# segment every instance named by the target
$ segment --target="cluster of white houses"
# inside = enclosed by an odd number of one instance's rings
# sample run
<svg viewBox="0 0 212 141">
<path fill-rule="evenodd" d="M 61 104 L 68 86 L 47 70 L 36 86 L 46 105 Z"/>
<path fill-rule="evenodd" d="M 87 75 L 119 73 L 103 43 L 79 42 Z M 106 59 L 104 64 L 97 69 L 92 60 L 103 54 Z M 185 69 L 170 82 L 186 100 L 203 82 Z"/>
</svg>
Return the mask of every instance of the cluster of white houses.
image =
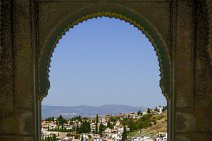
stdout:
<svg viewBox="0 0 212 141">
<path fill-rule="evenodd" d="M 117 120 L 114 124 L 113 121 L 109 121 L 111 116 L 110 115 L 100 116 L 98 126 L 99 126 L 101 121 L 101 123 L 106 127 L 101 137 L 99 134 L 95 134 L 96 126 L 95 118 L 89 118 L 89 120 L 91 132 L 89 133 L 76 134 L 76 132 L 71 132 L 71 130 L 76 130 L 76 128 L 80 127 L 82 123 L 80 121 L 76 120 L 68 120 L 68 122 L 63 125 L 63 127 L 67 132 L 56 130 L 54 129 L 61 129 L 61 126 L 57 124 L 56 118 L 54 121 L 42 121 L 41 125 L 42 127 L 41 132 L 42 130 L 42 134 L 41 138 L 44 139 L 46 138 L 55 136 L 57 140 L 58 141 L 121 141 L 122 139 L 122 135 L 124 130 L 124 126 L 122 125 L 120 121 L 121 120 L 125 118 L 129 118 L 138 119 L 143 115 L 147 114 L 147 110 L 140 115 L 134 112 L 126 114 L 120 114 L 112 117 L 118 117 L 120 120 Z M 167 139 L 167 134 L 165 133 L 159 133 L 157 139 L 154 139 L 150 137 L 145 136 L 139 137 L 133 137 L 129 138 L 129 140 L 134 141 L 166 141 Z M 161 114 L 162 112 L 163 107 L 158 106 L 158 114 Z M 113 125 L 113 128 L 108 128 L 108 121 Z M 126 127 L 126 131 L 130 131 L 130 129 Z"/>
</svg>

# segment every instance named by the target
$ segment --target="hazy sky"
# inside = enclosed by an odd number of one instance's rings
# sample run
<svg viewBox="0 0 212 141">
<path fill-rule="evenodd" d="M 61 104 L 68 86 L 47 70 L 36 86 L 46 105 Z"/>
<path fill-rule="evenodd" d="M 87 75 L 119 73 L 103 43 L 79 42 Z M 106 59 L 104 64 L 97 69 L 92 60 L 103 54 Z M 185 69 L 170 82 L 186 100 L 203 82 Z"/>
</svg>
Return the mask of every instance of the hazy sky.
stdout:
<svg viewBox="0 0 212 141">
<path fill-rule="evenodd" d="M 92 105 L 96 106 L 106 104 L 122 104 L 134 106 L 142 106 L 153 107 L 157 105 L 166 105 L 165 97 L 162 94 L 159 85 L 160 76 L 159 67 L 159 63 L 153 47 L 143 33 L 131 25 L 117 19 L 112 19 L 104 17 L 104 18 L 91 19 L 76 26 L 65 34 L 57 45 L 52 57 L 50 71 L 50 79 L 51 85 L 48 96 L 43 100 L 43 104 L 48 105 L 74 106 L 79 105 Z"/>
</svg>

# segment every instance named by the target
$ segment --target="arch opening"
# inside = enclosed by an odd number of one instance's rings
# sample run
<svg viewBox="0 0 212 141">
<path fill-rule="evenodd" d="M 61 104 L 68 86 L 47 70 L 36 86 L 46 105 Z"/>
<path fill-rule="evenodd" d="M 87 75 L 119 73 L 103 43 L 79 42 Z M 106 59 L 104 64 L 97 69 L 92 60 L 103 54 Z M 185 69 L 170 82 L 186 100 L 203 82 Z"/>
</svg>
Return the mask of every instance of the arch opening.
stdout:
<svg viewBox="0 0 212 141">
<path fill-rule="evenodd" d="M 62 29 L 60 23 L 56 29 L 54 29 L 53 36 L 50 36 L 48 41 L 45 42 L 44 46 L 41 51 L 39 58 L 38 69 L 39 67 L 39 94 L 38 96 L 41 101 L 48 93 L 48 90 L 50 86 L 49 75 L 49 69 L 52 55 L 57 44 L 62 37 L 68 31 L 78 24 L 93 18 L 104 17 L 115 18 L 126 22 L 132 25 L 142 32 L 149 40 L 152 45 L 153 46 L 155 51 L 158 58 L 160 69 L 160 75 L 161 77 L 160 82 L 160 86 L 162 90 L 162 93 L 166 98 L 168 101 L 171 97 L 170 82 L 171 81 L 170 74 L 170 58 L 167 47 L 162 38 L 156 31 L 147 21 L 139 19 L 137 17 L 134 19 L 138 19 L 138 23 L 137 21 L 116 12 L 98 12 L 94 13 L 91 13 L 84 16 L 81 16 L 72 21 L 66 22 L 65 27 L 63 23 L 62 25 Z"/>
<path fill-rule="evenodd" d="M 156 52 L 157 52 L 157 51 L 156 50 Z M 167 97 L 166 96 L 166 98 L 167 98 Z"/>
</svg>

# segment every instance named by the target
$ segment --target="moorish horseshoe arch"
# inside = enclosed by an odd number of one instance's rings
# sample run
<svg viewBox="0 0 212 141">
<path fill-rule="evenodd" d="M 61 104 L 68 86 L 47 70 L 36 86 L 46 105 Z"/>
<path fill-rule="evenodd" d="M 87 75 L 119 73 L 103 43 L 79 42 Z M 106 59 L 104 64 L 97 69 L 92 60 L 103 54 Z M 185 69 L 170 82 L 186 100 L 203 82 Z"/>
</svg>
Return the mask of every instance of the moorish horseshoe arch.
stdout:
<svg viewBox="0 0 212 141">
<path fill-rule="evenodd" d="M 48 93 L 48 90 L 50 86 L 49 75 L 49 69 L 52 55 L 57 44 L 64 34 L 78 24 L 83 22 L 89 19 L 106 16 L 104 17 L 116 18 L 124 21 L 129 23 L 146 35 L 146 36 L 152 44 L 158 58 L 160 69 L 160 77 L 161 75 L 160 85 L 163 94 L 168 101 L 171 97 L 170 84 L 170 67 L 171 69 L 170 62 L 170 56 L 166 44 L 161 36 L 150 22 L 141 15 L 135 12 L 133 12 L 126 8 L 120 7 L 115 6 L 115 9 L 111 9 L 107 10 L 103 9 L 99 9 L 97 10 L 91 6 L 90 7 L 77 11 L 76 13 L 69 15 L 62 20 L 53 30 L 45 42 L 43 47 L 41 49 L 38 66 L 39 70 L 39 94 L 38 96 L 41 101 Z"/>
<path fill-rule="evenodd" d="M 166 43 L 161 35 L 150 21 L 149 21 L 143 16 L 137 12 L 129 8 L 124 7 L 119 5 L 101 3 L 99 4 L 92 4 L 73 13 L 69 14 L 61 19 L 56 25 L 49 33 L 41 48 L 38 63 L 38 83 L 39 87 L 38 94 L 39 105 L 43 98 L 48 95 L 48 90 L 50 86 L 49 75 L 49 70 L 51 59 L 54 49 L 59 41 L 66 32 L 78 24 L 83 22 L 89 19 L 106 16 L 104 17 L 116 18 L 124 21 L 129 23 L 146 35 L 146 36 L 152 44 L 156 52 L 158 58 L 160 69 L 160 75 L 161 77 L 160 82 L 160 86 L 162 90 L 162 94 L 166 97 L 169 111 L 168 120 L 168 124 L 169 138 L 171 138 L 171 116 L 171 112 L 172 100 L 171 102 L 172 94 L 171 89 L 172 85 L 171 80 L 171 67 L 170 56 L 167 43 Z M 38 119 L 40 116 L 38 113 Z"/>
<path fill-rule="evenodd" d="M 50 32 L 47 37 L 41 49 L 38 62 L 38 76 L 39 74 L 38 81 L 39 87 L 38 94 L 38 98 L 40 101 L 47 95 L 50 84 L 48 76 L 51 58 L 53 52 L 56 45 L 65 33 L 67 31 L 72 28 L 79 23 L 94 18 L 104 16 L 112 18 L 116 18 L 124 21 L 129 23 L 138 29 L 145 34 L 154 47 L 159 61 L 161 77 L 160 84 L 162 91 L 167 100 L 170 100 L 172 96 L 170 91 L 171 87 L 171 84 L 170 57 L 167 45 L 160 34 L 150 21 L 149 21 L 143 16 L 137 12 L 129 8 L 124 7 L 119 5 L 101 3 L 99 4 L 92 4 L 73 13 L 69 14 L 63 18 L 56 25 Z M 38 119 L 40 116 L 38 113 Z M 170 120 L 169 118 L 169 122 L 171 122 Z M 170 129 L 171 127 L 169 127 L 169 131 Z"/>
</svg>

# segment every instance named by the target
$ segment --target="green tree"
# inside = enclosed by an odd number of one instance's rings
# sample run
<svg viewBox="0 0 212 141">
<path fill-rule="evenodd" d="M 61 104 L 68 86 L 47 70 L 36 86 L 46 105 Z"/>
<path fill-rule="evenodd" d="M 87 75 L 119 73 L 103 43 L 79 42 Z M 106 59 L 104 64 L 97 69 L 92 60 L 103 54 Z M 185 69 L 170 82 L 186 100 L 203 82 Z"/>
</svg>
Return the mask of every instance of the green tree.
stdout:
<svg viewBox="0 0 212 141">
<path fill-rule="evenodd" d="M 167 110 L 167 106 L 164 106 L 162 110 L 162 112 L 166 111 Z"/>
<path fill-rule="evenodd" d="M 128 118 L 123 118 L 121 121 L 122 126 L 123 125 L 127 125 L 130 119 Z"/>
<path fill-rule="evenodd" d="M 89 119 L 88 117 L 83 117 L 82 120 L 85 121 Z"/>
<path fill-rule="evenodd" d="M 138 129 L 136 122 L 131 119 L 127 122 L 129 123 L 127 124 L 130 129 L 131 133 L 132 132 Z"/>
<path fill-rule="evenodd" d="M 154 115 L 150 114 L 145 114 L 147 115 L 144 115 L 139 119 L 144 121 L 145 120 L 146 120 L 150 121 L 152 116 Z"/>
<path fill-rule="evenodd" d="M 91 129 L 90 127 L 90 123 L 87 121 L 83 121 L 78 131 L 78 133 L 90 133 Z"/>
<path fill-rule="evenodd" d="M 127 135 L 126 126 L 124 126 L 124 129 L 122 135 L 122 141 L 126 141 L 127 139 Z"/>
<path fill-rule="evenodd" d="M 82 121 L 82 117 L 79 115 L 80 116 L 76 116 L 70 119 L 73 121 L 77 121 L 76 120 L 81 122 Z"/>
<path fill-rule="evenodd" d="M 79 128 L 78 123 L 76 127 L 76 132 L 79 133 Z"/>
<path fill-rule="evenodd" d="M 140 109 L 137 113 L 137 115 L 140 115 L 141 111 L 140 113 Z"/>
<path fill-rule="evenodd" d="M 81 141 L 85 140 L 84 139 L 82 134 L 81 139 Z"/>
<path fill-rule="evenodd" d="M 102 136 L 102 132 L 106 129 L 106 126 L 101 123 L 100 122 L 99 131 L 100 136 Z"/>
<path fill-rule="evenodd" d="M 59 125 L 63 126 L 62 127 L 62 131 L 64 128 L 64 124 L 67 123 L 67 120 L 62 117 L 64 116 L 60 115 L 57 120 L 58 120 Z"/>
<path fill-rule="evenodd" d="M 150 108 L 148 108 L 147 111 L 147 113 L 150 113 Z"/>
<path fill-rule="evenodd" d="M 110 121 L 111 120 L 108 120 L 107 125 L 108 128 L 112 129 L 113 127 L 113 126 Z"/>
<path fill-rule="evenodd" d="M 54 121 L 54 116 L 50 117 L 49 117 L 44 120 L 46 121 Z"/>
<path fill-rule="evenodd" d="M 143 128 L 151 126 L 151 122 L 154 122 L 152 118 L 152 114 L 145 114 L 147 115 L 143 115 L 137 122 L 138 129 L 139 128 Z"/>
<path fill-rule="evenodd" d="M 96 135 L 98 132 L 98 113 L 96 116 Z"/>
<path fill-rule="evenodd" d="M 115 122 L 117 121 L 117 118 L 112 116 L 110 117 L 110 121 Z"/>
<path fill-rule="evenodd" d="M 138 116 L 142 116 L 144 114 L 139 110 L 137 113 Z"/>
<path fill-rule="evenodd" d="M 56 136 L 57 135 L 53 134 L 52 141 L 56 141 Z"/>
<path fill-rule="evenodd" d="M 150 127 L 151 126 L 151 122 L 149 121 L 141 121 L 138 126 L 140 127 L 138 128 L 143 128 Z"/>
</svg>

